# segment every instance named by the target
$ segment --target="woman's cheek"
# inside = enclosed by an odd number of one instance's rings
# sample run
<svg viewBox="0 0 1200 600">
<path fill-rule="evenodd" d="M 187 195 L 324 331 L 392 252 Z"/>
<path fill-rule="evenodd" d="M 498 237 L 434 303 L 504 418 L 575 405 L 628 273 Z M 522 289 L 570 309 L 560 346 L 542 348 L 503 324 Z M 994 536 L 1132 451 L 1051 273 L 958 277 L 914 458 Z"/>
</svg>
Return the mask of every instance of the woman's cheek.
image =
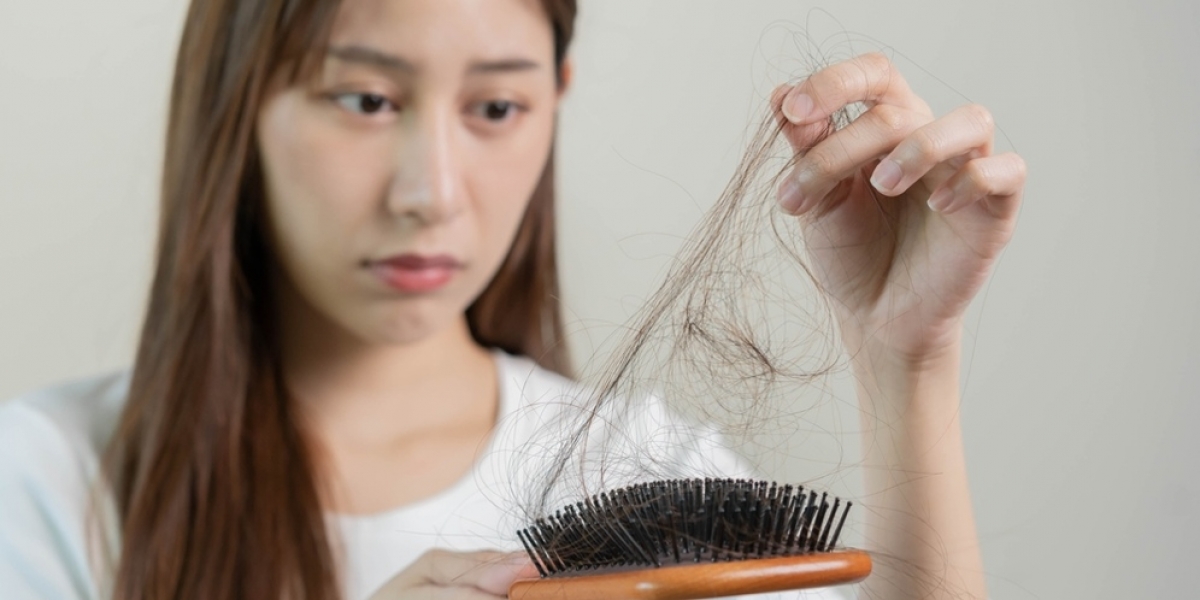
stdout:
<svg viewBox="0 0 1200 600">
<path fill-rule="evenodd" d="M 508 147 L 497 159 L 493 159 L 489 168 L 480 171 L 487 179 L 476 188 L 485 191 L 485 195 L 478 204 L 482 223 L 493 230 L 489 236 L 491 243 L 501 246 L 501 255 L 506 254 L 530 199 L 537 185 L 546 163 L 550 141 L 547 134 L 543 139 L 532 138 Z"/>
<path fill-rule="evenodd" d="M 320 296 L 335 296 L 346 289 L 359 256 L 365 249 L 360 247 L 363 236 L 368 230 L 379 172 L 386 166 L 380 162 L 388 153 L 379 141 L 347 132 L 330 123 L 299 94 L 286 94 L 268 105 L 260 122 L 260 145 L 268 188 L 268 202 L 271 226 L 281 261 L 295 283 L 309 294 Z"/>
<path fill-rule="evenodd" d="M 328 126 L 318 126 L 296 145 L 298 170 L 294 175 L 307 194 L 320 203 L 324 218 L 334 222 L 356 222 L 373 213 L 373 206 L 382 196 L 392 152 L 387 135 L 364 135 Z"/>
</svg>

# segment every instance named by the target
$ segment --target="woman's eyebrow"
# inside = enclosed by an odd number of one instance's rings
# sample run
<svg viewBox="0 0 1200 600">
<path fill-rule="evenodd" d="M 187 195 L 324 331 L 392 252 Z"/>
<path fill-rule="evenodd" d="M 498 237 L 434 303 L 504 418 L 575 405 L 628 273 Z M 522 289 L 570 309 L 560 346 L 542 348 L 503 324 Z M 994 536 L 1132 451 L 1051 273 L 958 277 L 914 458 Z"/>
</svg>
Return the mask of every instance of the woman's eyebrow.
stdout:
<svg viewBox="0 0 1200 600">
<path fill-rule="evenodd" d="M 365 46 L 350 45 L 346 46 L 331 47 L 326 55 L 342 61 L 356 63 L 402 74 L 411 75 L 419 70 L 413 63 L 401 57 Z M 496 60 L 478 61 L 471 63 L 467 70 L 467 74 L 484 74 L 538 70 L 543 66 L 535 60 L 517 57 Z"/>
</svg>

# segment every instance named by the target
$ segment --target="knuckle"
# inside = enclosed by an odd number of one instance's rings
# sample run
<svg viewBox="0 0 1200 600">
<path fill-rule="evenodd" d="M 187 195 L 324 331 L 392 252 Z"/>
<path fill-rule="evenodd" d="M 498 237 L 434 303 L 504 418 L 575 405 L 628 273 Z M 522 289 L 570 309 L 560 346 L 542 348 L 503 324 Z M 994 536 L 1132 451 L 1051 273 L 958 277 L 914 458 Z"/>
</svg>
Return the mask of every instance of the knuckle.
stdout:
<svg viewBox="0 0 1200 600">
<path fill-rule="evenodd" d="M 872 86 L 882 90 L 903 89 L 908 87 L 904 79 L 889 56 L 879 51 L 875 51 L 862 56 L 863 62 L 863 67 Z"/>
<path fill-rule="evenodd" d="M 928 131 L 918 131 L 909 138 L 905 140 L 903 144 L 906 148 L 909 155 L 919 157 L 940 157 L 943 153 L 944 148 L 946 144 L 944 138 L 936 135 Z"/>
<path fill-rule="evenodd" d="M 973 187 L 978 187 L 988 179 L 990 172 L 984 160 L 976 159 L 968 162 L 963 168 L 963 178 L 967 184 Z"/>
<path fill-rule="evenodd" d="M 417 562 L 427 567 L 436 564 L 444 563 L 449 557 L 449 552 L 445 550 L 436 548 L 425 551 L 418 559 Z"/>
<path fill-rule="evenodd" d="M 879 51 L 872 51 L 861 56 L 862 62 L 868 67 L 874 70 L 885 73 L 891 71 L 893 67 L 892 61 L 883 53 Z"/>
<path fill-rule="evenodd" d="M 852 90 L 854 82 L 853 76 L 844 69 L 834 68 L 824 73 L 824 76 L 821 81 L 824 94 L 837 98 L 845 97 Z"/>
<path fill-rule="evenodd" d="M 815 151 L 809 153 L 804 159 L 804 165 L 801 171 L 801 178 L 809 181 L 823 179 L 829 177 L 834 174 L 836 168 L 833 157 L 826 152 L 820 151 Z"/>
<path fill-rule="evenodd" d="M 1022 181 L 1026 180 L 1028 173 L 1028 167 L 1024 158 L 1016 154 L 1011 154 L 1014 172 L 1017 178 Z"/>
<path fill-rule="evenodd" d="M 888 132 L 890 138 L 894 138 L 906 134 L 910 128 L 909 119 L 905 112 L 897 107 L 885 104 L 879 104 L 869 111 L 877 124 Z"/>
<path fill-rule="evenodd" d="M 991 111 L 982 105 L 973 103 L 964 106 L 964 111 L 970 120 L 978 126 L 980 130 L 991 132 L 994 128 L 994 119 Z"/>
</svg>

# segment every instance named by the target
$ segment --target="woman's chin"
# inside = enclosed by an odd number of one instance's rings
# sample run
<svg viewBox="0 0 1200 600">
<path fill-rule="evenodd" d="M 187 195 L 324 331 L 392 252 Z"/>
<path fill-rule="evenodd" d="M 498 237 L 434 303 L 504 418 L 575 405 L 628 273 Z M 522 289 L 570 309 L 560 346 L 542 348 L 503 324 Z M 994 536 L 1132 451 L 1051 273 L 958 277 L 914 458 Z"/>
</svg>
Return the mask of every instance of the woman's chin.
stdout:
<svg viewBox="0 0 1200 600">
<path fill-rule="evenodd" d="M 461 318 L 462 314 L 447 314 L 444 306 L 429 311 L 413 310 L 418 307 L 408 307 L 404 310 L 393 310 L 371 325 L 361 336 L 365 340 L 376 345 L 394 346 L 415 344 L 443 334 L 456 323 L 456 318 Z"/>
</svg>

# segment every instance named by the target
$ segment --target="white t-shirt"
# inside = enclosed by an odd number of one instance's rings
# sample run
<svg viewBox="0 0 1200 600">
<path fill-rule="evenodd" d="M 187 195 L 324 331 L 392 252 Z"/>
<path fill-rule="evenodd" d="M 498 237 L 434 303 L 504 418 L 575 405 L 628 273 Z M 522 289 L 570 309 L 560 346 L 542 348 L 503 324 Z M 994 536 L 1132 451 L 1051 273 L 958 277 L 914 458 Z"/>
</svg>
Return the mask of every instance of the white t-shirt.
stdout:
<svg viewBox="0 0 1200 600">
<path fill-rule="evenodd" d="M 88 535 L 90 498 L 99 470 L 99 460 L 118 419 L 129 386 L 127 371 L 44 389 L 20 397 L 0 407 L 0 595 L 9 600 L 98 600 L 109 596 L 110 570 L 100 558 L 105 535 Z M 513 504 L 513 485 L 524 480 L 512 453 L 557 418 L 565 405 L 561 399 L 575 396 L 578 384 L 540 367 L 529 359 L 494 350 L 500 381 L 500 417 L 489 447 L 469 474 L 435 496 L 371 516 L 326 515 L 340 538 L 344 597 L 348 600 L 362 600 L 428 549 L 441 548 L 466 551 L 486 549 L 521 550 L 514 532 L 524 524 Z M 650 403 L 623 426 L 620 436 L 630 444 L 655 447 L 656 463 L 677 466 L 676 476 L 747 476 L 745 465 L 721 445 L 719 436 L 671 417 L 660 404 Z M 832 589 L 774 596 L 810 600 L 837 600 L 845 596 Z M 107 544 L 115 549 L 115 540 L 110 531 Z M 111 515 L 111 497 L 102 502 Z"/>
</svg>

